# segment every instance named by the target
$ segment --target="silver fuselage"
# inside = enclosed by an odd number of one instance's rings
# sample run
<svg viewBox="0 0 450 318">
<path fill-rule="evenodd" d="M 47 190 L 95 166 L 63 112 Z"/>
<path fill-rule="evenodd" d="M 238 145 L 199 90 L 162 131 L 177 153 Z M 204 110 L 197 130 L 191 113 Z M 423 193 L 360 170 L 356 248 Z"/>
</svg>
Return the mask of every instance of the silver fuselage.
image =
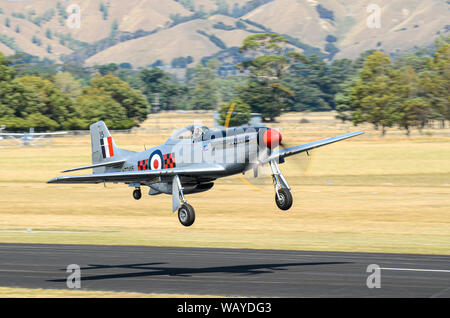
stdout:
<svg viewBox="0 0 450 318">
<path fill-rule="evenodd" d="M 202 192 L 211 189 L 208 185 L 216 179 L 243 173 L 251 169 L 252 164 L 257 162 L 261 156 L 267 156 L 268 147 L 261 147 L 259 132 L 269 128 L 261 127 L 249 127 L 214 131 L 210 131 L 197 140 L 189 139 L 180 139 L 170 138 L 166 143 L 129 156 L 121 169 L 108 169 L 108 172 L 127 172 L 149 170 L 161 170 L 175 168 L 190 168 L 200 165 L 211 164 L 222 165 L 224 168 L 223 172 L 207 173 L 201 176 L 194 177 L 179 176 L 187 193 Z M 171 186 L 172 178 L 158 177 L 139 184 L 146 185 L 152 189 L 151 194 L 158 194 L 162 193 L 171 194 Z M 138 186 L 136 183 L 130 186 Z"/>
</svg>

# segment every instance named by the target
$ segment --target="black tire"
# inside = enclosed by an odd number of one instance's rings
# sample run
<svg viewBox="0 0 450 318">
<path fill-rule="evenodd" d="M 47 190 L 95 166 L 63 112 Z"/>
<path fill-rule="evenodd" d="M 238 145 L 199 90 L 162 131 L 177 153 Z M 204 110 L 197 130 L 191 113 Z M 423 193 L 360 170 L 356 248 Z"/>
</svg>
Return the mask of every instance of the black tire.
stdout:
<svg viewBox="0 0 450 318">
<path fill-rule="evenodd" d="M 178 217 L 181 224 L 186 227 L 190 227 L 195 221 L 195 213 L 194 208 L 190 205 L 186 203 L 186 204 L 181 205 L 183 206 L 178 210 Z"/>
<path fill-rule="evenodd" d="M 275 196 L 276 203 L 279 209 L 286 211 L 290 209 L 292 207 L 293 203 L 293 198 L 291 192 L 287 189 L 283 188 L 278 191 L 280 198 L 279 200 L 277 193 Z"/>
<path fill-rule="evenodd" d="M 140 200 L 142 197 L 142 193 L 140 189 L 135 189 L 133 192 L 133 198 L 136 200 Z"/>
</svg>

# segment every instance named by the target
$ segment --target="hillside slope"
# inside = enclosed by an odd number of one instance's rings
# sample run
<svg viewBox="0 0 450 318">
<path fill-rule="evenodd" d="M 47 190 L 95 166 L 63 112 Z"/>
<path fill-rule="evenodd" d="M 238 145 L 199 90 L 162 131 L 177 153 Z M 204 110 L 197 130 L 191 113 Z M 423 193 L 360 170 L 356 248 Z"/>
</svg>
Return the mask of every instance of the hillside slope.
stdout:
<svg viewBox="0 0 450 318">
<path fill-rule="evenodd" d="M 301 49 L 306 44 L 336 58 L 352 58 L 369 49 L 379 49 L 389 53 L 403 52 L 416 46 L 426 46 L 431 44 L 436 36 L 449 31 L 450 1 L 441 0 L 420 1 L 416 0 L 377 0 L 381 10 L 381 29 L 371 29 L 367 27 L 367 7 L 373 0 L 353 2 L 346 0 L 179 0 L 133 0 L 123 1 L 101 0 L 77 0 L 81 10 L 81 27 L 72 29 L 66 25 L 68 6 L 74 3 L 60 0 L 46 0 L 29 2 L 15 1 L 1 2 L 0 7 L 0 51 L 8 55 L 21 51 L 43 58 L 49 58 L 58 62 L 75 60 L 84 61 L 89 65 L 108 63 L 129 62 L 134 66 L 145 67 L 160 59 L 169 64 L 174 58 L 192 56 L 196 64 L 203 58 L 216 54 L 227 48 L 240 46 L 245 37 L 256 32 L 270 31 L 291 36 Z"/>
<path fill-rule="evenodd" d="M 340 51 L 335 58 L 353 58 L 366 50 L 373 49 L 379 49 L 389 52 L 399 52 L 418 46 L 431 44 L 436 35 L 445 31 L 450 13 L 450 6 L 448 1 L 434 0 L 423 1 L 411 0 L 394 1 L 388 0 L 380 0 L 376 2 L 381 10 L 381 28 L 371 29 L 367 27 L 367 20 L 372 13 L 367 11 L 367 7 L 375 1 L 371 0 L 355 1 L 339 0 L 275 0 L 247 14 L 245 18 L 264 25 L 277 33 L 288 34 L 299 39 L 308 44 L 324 49 L 327 43 L 326 39 L 329 34 L 337 38 L 336 46 Z"/>
</svg>

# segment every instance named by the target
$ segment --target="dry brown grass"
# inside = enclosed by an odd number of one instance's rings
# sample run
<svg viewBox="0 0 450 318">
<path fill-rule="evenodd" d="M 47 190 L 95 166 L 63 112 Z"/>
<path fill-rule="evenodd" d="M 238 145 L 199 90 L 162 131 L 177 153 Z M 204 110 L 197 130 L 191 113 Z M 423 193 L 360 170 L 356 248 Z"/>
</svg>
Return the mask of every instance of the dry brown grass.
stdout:
<svg viewBox="0 0 450 318">
<path fill-rule="evenodd" d="M 71 290 L 34 289 L 14 288 L 0 288 L 0 298 L 187 298 L 185 297 L 194 298 L 198 298 L 213 297 L 211 296 L 182 295 L 154 294 L 133 293 L 117 292 L 89 291 Z"/>
<path fill-rule="evenodd" d="M 90 140 L 89 136 L 57 138 L 53 146 L 0 149 L 0 242 L 144 245 L 288 249 L 450 254 L 450 185 L 450 140 L 448 131 L 435 130 L 434 136 L 414 134 L 409 140 L 400 131 L 391 131 L 386 138 L 379 138 L 378 133 L 370 129 L 365 136 L 325 147 L 315 151 L 310 162 L 303 156 L 291 158 L 281 167 L 293 189 L 295 204 L 290 212 L 281 212 L 275 207 L 272 185 L 264 178 L 256 182 L 249 178 L 252 187 L 241 181 L 239 176 L 219 180 L 212 192 L 189 196 L 190 203 L 196 208 L 197 220 L 193 228 L 183 228 L 171 212 L 171 199 L 167 196 L 152 197 L 144 196 L 141 201 L 132 200 L 130 189 L 122 185 L 98 186 L 88 185 L 62 186 L 48 185 L 44 182 L 60 174 L 59 170 L 88 163 L 90 159 Z M 131 134 L 113 135 L 121 147 L 138 150 L 161 143 L 172 133 L 172 129 L 182 127 L 202 118 L 204 124 L 211 125 L 211 113 L 191 114 L 170 113 L 151 118 L 142 128 Z M 336 122 L 331 114 L 287 114 L 272 126 L 279 127 L 289 145 L 326 137 L 356 129 Z M 308 118 L 310 124 L 299 124 L 301 118 Z"/>
</svg>

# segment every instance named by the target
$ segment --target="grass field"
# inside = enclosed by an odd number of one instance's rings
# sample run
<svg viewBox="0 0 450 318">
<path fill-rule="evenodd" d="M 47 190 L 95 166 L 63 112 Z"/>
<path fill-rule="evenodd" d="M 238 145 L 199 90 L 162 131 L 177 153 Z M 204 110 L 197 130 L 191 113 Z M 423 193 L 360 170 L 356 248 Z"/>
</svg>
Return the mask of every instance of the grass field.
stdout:
<svg viewBox="0 0 450 318">
<path fill-rule="evenodd" d="M 370 127 L 361 127 L 367 130 L 367 135 L 316 150 L 308 160 L 306 156 L 292 157 L 281 167 L 293 189 L 294 207 L 288 212 L 280 212 L 275 205 L 273 188 L 267 176 L 258 181 L 238 176 L 218 181 L 212 191 L 187 197 L 196 210 L 197 220 L 192 229 L 180 226 L 176 215 L 171 213 L 171 200 L 170 196 L 144 197 L 139 201 L 132 200 L 132 189 L 119 185 L 47 185 L 46 181 L 60 174 L 62 169 L 90 164 L 90 136 L 72 136 L 55 139 L 53 144 L 40 147 L 0 147 L 0 242 L 138 245 L 288 249 L 441 254 L 450 254 L 450 130 L 427 129 L 422 136 L 416 132 L 408 139 L 402 131 L 392 130 L 383 138 Z M 163 142 L 176 129 L 201 120 L 203 124 L 212 125 L 211 113 L 167 113 L 152 117 L 139 129 L 130 134 L 113 134 L 116 142 L 120 147 L 135 150 L 142 150 Z M 287 144 L 293 145 L 360 129 L 335 121 L 331 113 L 312 114 L 286 114 L 272 127 L 280 129 Z M 309 123 L 301 124 L 300 119 L 307 119 Z M 0 141 L 0 146 L 9 144 L 5 141 Z"/>
<path fill-rule="evenodd" d="M 213 296 L 195 295 L 153 294 L 131 293 L 127 293 L 95 291 L 66 290 L 37 289 L 11 288 L 4 288 L 0 287 L 0 298 L 69 298 L 128 298 L 187 298 L 185 297 L 193 298 L 207 298 Z"/>
</svg>

